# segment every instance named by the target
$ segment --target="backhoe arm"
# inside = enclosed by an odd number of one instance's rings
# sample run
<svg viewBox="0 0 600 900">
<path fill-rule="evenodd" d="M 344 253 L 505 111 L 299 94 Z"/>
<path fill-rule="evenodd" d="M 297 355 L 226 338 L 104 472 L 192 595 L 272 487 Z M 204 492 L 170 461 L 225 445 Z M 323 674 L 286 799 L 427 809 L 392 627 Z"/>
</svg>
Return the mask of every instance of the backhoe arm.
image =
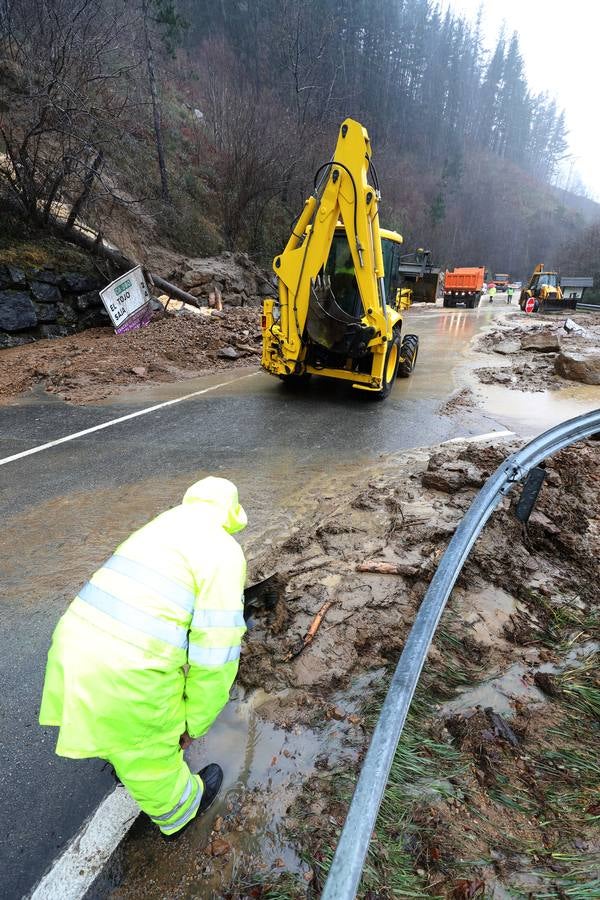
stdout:
<svg viewBox="0 0 600 900">
<path fill-rule="evenodd" d="M 270 329 L 272 339 L 270 364 L 272 369 L 275 350 L 281 374 L 294 372 L 303 351 L 303 338 L 314 283 L 327 262 L 336 227 L 341 222 L 345 230 L 361 302 L 363 324 L 373 328 L 369 346 L 376 353 L 385 353 L 390 312 L 386 308 L 383 258 L 378 216 L 378 190 L 368 182 L 371 156 L 371 147 L 366 129 L 350 118 L 342 123 L 333 159 L 320 168 L 321 178 L 313 194 L 306 202 L 283 252 L 274 259 L 273 268 L 278 277 L 280 314 L 278 321 L 273 320 Z"/>
</svg>

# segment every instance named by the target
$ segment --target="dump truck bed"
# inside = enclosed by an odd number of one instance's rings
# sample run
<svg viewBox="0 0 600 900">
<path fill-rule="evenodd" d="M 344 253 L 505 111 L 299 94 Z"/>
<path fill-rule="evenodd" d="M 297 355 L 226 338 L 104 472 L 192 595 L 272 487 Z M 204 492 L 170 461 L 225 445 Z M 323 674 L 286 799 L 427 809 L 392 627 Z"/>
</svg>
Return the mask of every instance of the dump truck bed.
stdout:
<svg viewBox="0 0 600 900">
<path fill-rule="evenodd" d="M 446 271 L 444 285 L 444 290 L 479 291 L 482 289 L 484 281 L 484 268 L 456 268 L 452 271 Z"/>
</svg>

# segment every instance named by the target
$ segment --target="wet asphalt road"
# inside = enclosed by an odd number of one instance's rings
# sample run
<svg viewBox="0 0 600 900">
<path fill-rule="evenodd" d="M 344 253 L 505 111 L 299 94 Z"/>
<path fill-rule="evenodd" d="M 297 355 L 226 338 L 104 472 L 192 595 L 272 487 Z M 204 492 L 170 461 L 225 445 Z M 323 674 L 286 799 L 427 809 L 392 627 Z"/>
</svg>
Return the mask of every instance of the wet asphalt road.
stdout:
<svg viewBox="0 0 600 900">
<path fill-rule="evenodd" d="M 127 534 L 166 507 L 176 504 L 187 484 L 208 473 L 218 474 L 235 479 L 255 530 L 263 528 L 278 509 L 293 517 L 293 510 L 285 510 L 287 492 L 300 489 L 317 472 L 343 477 L 345 468 L 355 473 L 378 456 L 463 435 L 500 430 L 506 426 L 481 412 L 462 411 L 455 417 L 440 415 L 439 406 L 456 387 L 453 375 L 474 333 L 486 324 L 492 311 L 430 311 L 410 323 L 422 339 L 418 368 L 411 379 L 399 381 L 385 404 L 369 402 L 363 395 L 315 379 L 305 394 L 290 397 L 276 380 L 261 373 L 246 379 L 244 369 L 180 385 L 161 386 L 111 404 L 79 407 L 41 397 L 0 409 L 0 459 L 148 405 L 232 378 L 231 385 L 0 467 L 0 508 L 3 524 L 0 540 L 3 604 L 0 660 L 2 737 L 0 767 L 0 856 L 3 873 L 2 895 L 12 900 L 28 892 L 113 784 L 98 760 L 64 761 L 53 755 L 54 733 L 36 724 L 47 648 L 58 617 L 86 578 Z"/>
</svg>

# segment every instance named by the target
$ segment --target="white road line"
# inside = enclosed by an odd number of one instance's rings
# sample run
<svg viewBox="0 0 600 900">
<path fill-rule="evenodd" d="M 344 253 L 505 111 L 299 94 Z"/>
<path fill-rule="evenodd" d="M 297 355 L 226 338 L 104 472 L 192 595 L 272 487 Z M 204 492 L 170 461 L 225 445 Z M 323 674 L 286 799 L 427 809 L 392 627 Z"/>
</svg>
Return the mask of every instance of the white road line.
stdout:
<svg viewBox="0 0 600 900">
<path fill-rule="evenodd" d="M 482 441 L 493 438 L 513 436 L 517 433 L 509 430 L 501 430 L 499 431 L 494 431 L 482 434 L 465 437 L 458 437 L 444 441 L 443 445 L 456 442 L 475 442 Z"/>
<path fill-rule="evenodd" d="M 21 459 L 83 436 L 111 427 L 115 425 L 190 399 L 207 393 L 241 380 L 258 375 L 258 371 L 196 391 L 192 393 L 151 406 L 83 430 L 9 456 L 0 460 L 0 466 Z"/>
<path fill-rule="evenodd" d="M 51 868 L 42 878 L 29 896 L 31 900 L 81 900 L 95 880 L 120 842 L 127 833 L 140 812 L 139 808 L 123 787 L 116 787 L 100 804 L 91 818 L 78 833 L 60 857 L 56 859 Z"/>
</svg>

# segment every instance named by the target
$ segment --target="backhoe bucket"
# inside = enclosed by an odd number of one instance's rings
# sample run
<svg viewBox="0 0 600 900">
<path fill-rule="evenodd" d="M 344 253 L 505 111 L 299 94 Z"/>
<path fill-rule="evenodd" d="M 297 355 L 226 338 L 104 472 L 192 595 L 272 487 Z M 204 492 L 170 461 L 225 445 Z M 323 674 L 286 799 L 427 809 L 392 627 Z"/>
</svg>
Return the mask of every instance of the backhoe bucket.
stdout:
<svg viewBox="0 0 600 900">
<path fill-rule="evenodd" d="M 374 333 L 374 329 L 363 325 L 360 318 L 353 317 L 343 310 L 337 302 L 331 290 L 317 287 L 313 285 L 306 322 L 306 331 L 311 341 L 321 347 L 337 354 L 356 357 L 366 352 L 367 346 Z"/>
</svg>

